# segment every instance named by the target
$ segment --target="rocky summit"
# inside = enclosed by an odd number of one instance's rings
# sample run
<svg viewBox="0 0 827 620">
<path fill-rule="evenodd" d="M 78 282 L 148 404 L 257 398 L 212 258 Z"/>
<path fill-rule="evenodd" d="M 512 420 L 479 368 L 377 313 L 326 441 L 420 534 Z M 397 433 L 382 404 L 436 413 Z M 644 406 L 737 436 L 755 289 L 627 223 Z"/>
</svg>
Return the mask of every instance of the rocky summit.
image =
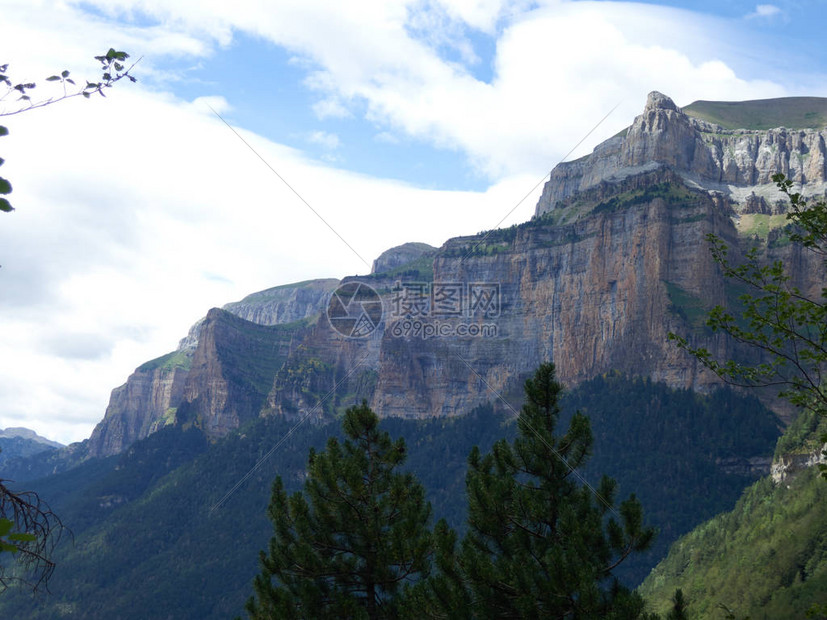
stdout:
<svg viewBox="0 0 827 620">
<path fill-rule="evenodd" d="M 712 232 L 730 244 L 735 261 L 748 246 L 757 244 L 767 261 L 778 258 L 793 267 L 794 284 L 807 291 L 821 286 L 817 261 L 782 239 L 777 218 L 787 207 L 770 179 L 776 171 L 788 175 L 806 195 L 823 194 L 827 180 L 824 130 L 779 128 L 764 130 L 725 128 L 682 112 L 667 96 L 651 92 L 642 113 L 627 130 L 596 147 L 591 155 L 555 167 L 538 203 L 535 217 L 522 225 L 449 240 L 440 248 L 411 243 L 382 253 L 369 276 L 307 282 L 270 289 L 206 314 L 174 352 L 140 366 L 124 385 L 114 390 L 108 409 L 89 441 L 90 456 L 114 455 L 166 424 L 196 426 L 215 439 L 260 415 L 323 419 L 365 399 L 379 415 L 417 418 L 461 415 L 486 401 L 518 401 L 523 380 L 544 360 L 555 361 L 560 379 L 569 386 L 614 370 L 667 382 L 670 386 L 706 391 L 718 380 L 666 339 L 672 330 L 724 357 L 740 356 L 737 344 L 703 326 L 707 309 L 737 297 L 712 260 L 705 237 Z"/>
<path fill-rule="evenodd" d="M 592 154 L 578 160 L 560 164 L 552 172 L 536 208 L 536 214 L 541 215 L 552 210 L 576 194 L 604 183 L 615 183 L 650 170 L 667 168 L 675 171 L 688 186 L 723 195 L 729 199 L 736 213 L 753 212 L 769 212 L 780 200 L 771 176 L 780 172 L 803 187 L 805 195 L 823 194 L 827 186 L 827 129 L 793 129 L 782 127 L 767 130 L 727 129 L 683 112 L 669 97 L 654 91 L 648 97 L 643 113 L 635 119 L 631 127 L 597 147 Z"/>
</svg>

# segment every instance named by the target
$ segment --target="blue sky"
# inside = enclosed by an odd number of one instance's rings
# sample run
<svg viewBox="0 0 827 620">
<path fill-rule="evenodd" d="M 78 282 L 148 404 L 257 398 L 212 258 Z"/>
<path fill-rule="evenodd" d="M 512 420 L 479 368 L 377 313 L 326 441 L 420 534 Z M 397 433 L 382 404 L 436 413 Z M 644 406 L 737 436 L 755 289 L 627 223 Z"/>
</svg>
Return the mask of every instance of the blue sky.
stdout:
<svg viewBox="0 0 827 620">
<path fill-rule="evenodd" d="M 374 176 L 403 180 L 427 188 L 483 191 L 492 180 L 490 175 L 478 171 L 461 148 L 410 135 L 381 120 L 367 118 L 365 101 L 354 100 L 348 104 L 348 117 L 321 117 L 313 107 L 319 92 L 308 86 L 308 74 L 319 67 L 312 60 L 264 38 L 243 32 L 233 33 L 232 42 L 194 64 L 187 62 L 169 63 L 168 67 L 180 73 L 181 79 L 170 88 L 177 96 L 190 100 L 219 92 L 232 101 L 233 109 L 227 119 L 278 142 L 300 149 L 317 159 L 342 168 Z M 807 76 L 827 61 L 827 47 L 813 44 L 822 34 L 826 9 L 821 2 L 780 2 L 762 5 L 751 2 L 649 2 L 641 4 L 673 7 L 723 19 L 719 27 L 734 26 L 728 34 L 741 49 L 729 55 L 728 64 L 741 75 L 767 78 L 788 86 L 791 92 L 810 92 Z M 502 16 L 488 32 L 464 22 L 452 24 L 446 41 L 430 42 L 428 24 L 408 25 L 405 30 L 415 40 L 430 43 L 441 60 L 461 66 L 473 79 L 491 85 L 497 77 L 495 68 L 498 37 L 510 22 Z M 467 58 L 448 37 L 461 38 L 474 57 Z M 144 16 L 134 21 L 147 25 L 158 25 L 158 20 Z M 720 49 L 707 49 L 709 59 L 716 57 Z M 687 50 L 702 57 L 702 50 Z M 548 167 L 557 162 L 546 161 Z"/>
<path fill-rule="evenodd" d="M 697 99 L 738 100 L 797 95 L 827 96 L 824 3 L 812 1 L 736 2 L 590 2 L 555 0 L 277 0 L 38 0 L 4 0 L 0 37 L 0 64 L 9 62 L 12 79 L 37 80 L 66 67 L 78 78 L 95 76 L 94 56 L 113 46 L 142 58 L 134 70 L 138 84 L 119 83 L 105 100 L 74 100 L 2 119 L 12 133 L 0 141 L 4 175 L 13 181 L 15 213 L 0 216 L 0 426 L 27 426 L 61 442 L 84 439 L 102 417 L 111 391 L 140 363 L 170 351 L 206 311 L 267 287 L 318 277 L 339 277 L 368 272 L 370 261 L 387 248 L 412 240 L 439 245 L 451 237 L 528 220 L 538 193 L 518 203 L 587 133 L 589 137 L 569 157 L 580 157 L 633 121 L 650 90 L 660 90 L 683 106 Z M 212 106 L 359 254 L 350 251 L 207 107 Z M 6 97 L 0 113 L 17 105 Z M 37 94 L 51 95 L 42 80 Z"/>
</svg>

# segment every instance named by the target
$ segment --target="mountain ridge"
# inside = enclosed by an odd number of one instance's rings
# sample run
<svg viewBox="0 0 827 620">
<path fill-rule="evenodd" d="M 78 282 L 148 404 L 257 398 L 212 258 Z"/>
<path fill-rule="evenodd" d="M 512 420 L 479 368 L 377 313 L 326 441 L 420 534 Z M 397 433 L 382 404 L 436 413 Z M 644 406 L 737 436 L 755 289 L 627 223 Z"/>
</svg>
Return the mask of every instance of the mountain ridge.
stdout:
<svg viewBox="0 0 827 620">
<path fill-rule="evenodd" d="M 308 322 L 292 335 L 260 410 L 237 415 L 226 393 L 225 365 L 211 362 L 200 338 L 206 319 L 197 322 L 175 352 L 140 368 L 113 394 L 109 408 L 90 439 L 90 456 L 116 454 L 133 442 L 178 419 L 180 410 L 198 409 L 197 419 L 215 436 L 233 429 L 250 415 L 332 416 L 363 398 L 383 416 L 421 417 L 454 415 L 484 403 L 495 392 L 519 398 L 520 382 L 543 360 L 566 360 L 558 365 L 561 380 L 572 385 L 609 370 L 638 373 L 677 387 L 708 391 L 718 380 L 693 359 L 665 342 L 668 331 L 683 331 L 721 356 L 748 355 L 725 337 L 706 333 L 699 317 L 714 305 L 735 298 L 706 250 L 705 236 L 713 232 L 733 247 L 735 260 L 743 249 L 744 232 L 738 228 L 742 212 L 753 211 L 751 218 L 771 218 L 761 210 L 782 210 L 780 193 L 774 201 L 752 193 L 754 186 L 721 185 L 722 171 L 708 165 L 710 148 L 736 138 L 725 130 L 687 116 L 667 97 L 654 91 L 627 133 L 600 144 L 590 156 L 555 167 L 532 220 L 516 227 L 450 239 L 438 250 L 422 244 L 406 244 L 382 253 L 369 276 L 304 282 L 271 288 L 224 307 L 253 326 Z M 385 310 L 382 319 L 365 339 L 344 337 L 326 320 L 325 307 L 334 287 L 363 283 L 377 291 Z M 468 303 L 472 285 L 488 284 L 496 293 L 496 312 L 471 312 L 467 304 L 454 316 L 425 315 L 408 303 L 406 313 L 399 313 L 400 295 L 419 291 L 425 304 L 450 283 L 461 285 L 453 293 Z M 773 233 L 760 240 L 767 260 L 780 259 L 799 266 L 799 288 L 817 287 L 817 265 Z M 822 150 L 811 160 L 815 181 L 794 168 L 811 191 L 819 190 L 827 177 Z M 424 327 L 437 328 L 497 332 L 492 336 L 425 337 Z M 756 165 L 751 149 L 743 158 L 726 159 L 735 180 Z M 783 134 L 754 132 L 737 138 L 764 144 Z M 749 174 L 763 182 L 774 159 L 769 158 Z M 190 365 L 200 355 L 202 370 L 196 379 Z M 789 137 L 790 148 L 806 146 L 806 139 Z"/>
</svg>

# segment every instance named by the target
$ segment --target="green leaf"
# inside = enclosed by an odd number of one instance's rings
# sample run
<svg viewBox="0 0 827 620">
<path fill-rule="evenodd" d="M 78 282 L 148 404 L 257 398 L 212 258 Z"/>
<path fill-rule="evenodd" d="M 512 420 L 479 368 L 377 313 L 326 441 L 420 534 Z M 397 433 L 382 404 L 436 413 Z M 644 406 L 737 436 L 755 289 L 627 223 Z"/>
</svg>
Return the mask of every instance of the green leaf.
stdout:
<svg viewBox="0 0 827 620">
<path fill-rule="evenodd" d="M 5 212 L 10 212 L 14 210 L 14 209 L 8 201 L 4 198 L 0 198 L 0 211 Z"/>
<path fill-rule="evenodd" d="M 0 177 L 0 194 L 10 194 L 12 191 L 12 186 L 10 182 L 6 179 Z"/>
<path fill-rule="evenodd" d="M 1 125 L 0 126 L 0 136 L 4 136 L 9 134 L 7 133 L 9 133 L 7 128 Z"/>
<path fill-rule="evenodd" d="M 65 81 L 73 85 L 75 84 L 75 83 L 72 79 L 68 78 L 67 77 Z"/>
<path fill-rule="evenodd" d="M 61 79 L 60 76 L 53 75 L 46 78 L 46 81 L 58 81 Z"/>
<path fill-rule="evenodd" d="M 13 541 L 20 542 L 33 542 L 37 540 L 37 538 L 34 534 L 28 533 L 11 533 L 8 538 Z"/>
<path fill-rule="evenodd" d="M 13 522 L 9 519 L 3 518 L 0 521 L 0 536 L 4 536 L 8 534 L 13 526 Z"/>
<path fill-rule="evenodd" d="M 61 73 L 61 77 L 66 78 L 69 76 L 70 72 L 67 70 L 63 70 Z"/>
</svg>

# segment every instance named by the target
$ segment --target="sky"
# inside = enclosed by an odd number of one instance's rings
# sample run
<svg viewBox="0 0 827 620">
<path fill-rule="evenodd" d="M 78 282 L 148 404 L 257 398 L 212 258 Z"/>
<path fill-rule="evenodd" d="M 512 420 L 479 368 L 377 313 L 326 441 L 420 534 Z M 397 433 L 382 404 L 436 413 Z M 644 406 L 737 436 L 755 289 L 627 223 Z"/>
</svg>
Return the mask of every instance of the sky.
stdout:
<svg viewBox="0 0 827 620">
<path fill-rule="evenodd" d="M 775 0 L 771 5 L 731 0 L 620 2 L 461 0 L 100 0 L 78 1 L 0 0 L 0 59 L 13 83 L 35 81 L 34 100 L 60 95 L 60 87 L 43 79 L 66 68 L 78 82 L 99 80 L 95 57 L 111 47 L 130 53 L 136 83 L 119 82 L 101 98 L 75 98 L 0 119 L 11 133 L 0 139 L 1 175 L 12 182 L 14 212 L 0 217 L 0 427 L 25 426 L 62 443 L 84 440 L 103 416 L 111 393 L 140 364 L 175 349 L 189 327 L 210 309 L 273 286 L 309 279 L 365 274 L 381 251 L 411 240 L 440 245 L 449 238 L 525 221 L 532 216 L 543 178 L 560 161 L 581 156 L 634 121 L 651 90 L 661 91 L 683 106 L 700 99 L 732 101 L 798 95 L 827 96 L 827 48 L 822 44 L 827 8 L 818 0 Z M 25 105 L 12 94 L 0 99 L 0 116 Z"/>
</svg>

